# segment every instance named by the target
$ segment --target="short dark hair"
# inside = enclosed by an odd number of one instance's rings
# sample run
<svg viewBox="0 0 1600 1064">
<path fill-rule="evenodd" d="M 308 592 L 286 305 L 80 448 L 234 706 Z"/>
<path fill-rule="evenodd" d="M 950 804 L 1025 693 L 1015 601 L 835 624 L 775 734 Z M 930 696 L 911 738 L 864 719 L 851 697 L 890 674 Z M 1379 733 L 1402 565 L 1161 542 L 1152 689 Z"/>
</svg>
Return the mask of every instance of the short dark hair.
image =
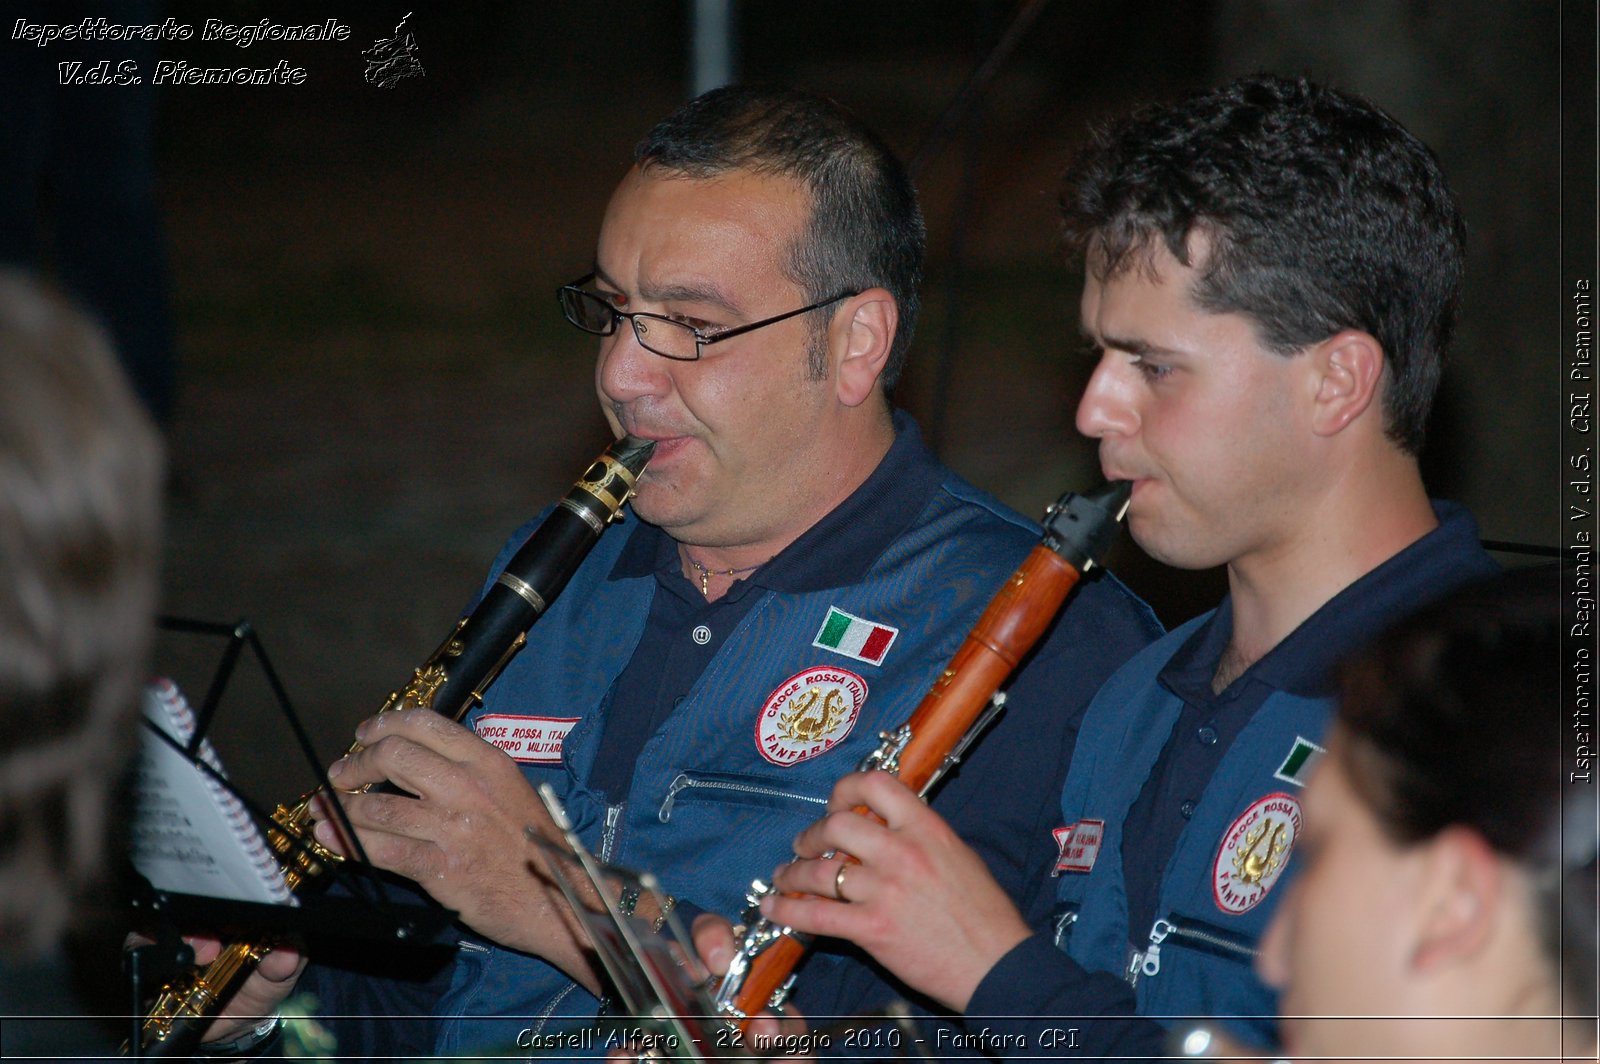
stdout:
<svg viewBox="0 0 1600 1064">
<path fill-rule="evenodd" d="M 642 169 L 658 168 L 697 179 L 734 171 L 784 176 L 802 183 L 813 197 L 810 223 L 791 251 L 784 269 L 812 300 L 824 299 L 842 289 L 886 288 L 894 297 L 899 309 L 899 325 L 882 378 L 886 390 L 892 387 L 903 368 L 917 318 L 926 232 L 914 188 L 902 164 L 884 142 L 845 108 L 821 96 L 785 87 L 727 86 L 702 94 L 656 125 L 635 148 L 633 156 Z M 834 308 L 824 307 L 813 320 L 825 324 Z"/>
<path fill-rule="evenodd" d="M 1061 199 L 1067 247 L 1084 255 L 1102 281 L 1128 267 L 1160 237 L 1175 258 L 1190 266 L 1188 239 L 1198 231 L 1211 241 L 1192 296 L 1207 311 L 1244 313 L 1256 322 L 1264 346 L 1289 355 L 1349 327 L 1365 331 L 1381 343 L 1389 370 L 1383 405 L 1385 432 L 1403 451 L 1419 453 L 1459 301 L 1465 246 L 1465 224 L 1432 152 L 1388 114 L 1362 98 L 1298 80 L 1257 74 L 1165 107 L 1144 109 L 1100 131 L 1066 176 Z"/>
<path fill-rule="evenodd" d="M 1535 919 L 1543 933 L 1546 956 L 1561 968 L 1568 992 L 1592 1009 L 1596 990 L 1596 834 L 1593 787 L 1563 780 L 1559 737 L 1576 709 L 1570 687 L 1562 701 L 1562 587 L 1557 565 L 1512 571 L 1460 590 L 1391 628 L 1341 668 L 1337 735 L 1340 760 L 1372 814 L 1390 838 L 1405 846 L 1426 841 L 1454 824 L 1470 828 L 1501 856 L 1525 870 L 1534 888 Z"/>
</svg>

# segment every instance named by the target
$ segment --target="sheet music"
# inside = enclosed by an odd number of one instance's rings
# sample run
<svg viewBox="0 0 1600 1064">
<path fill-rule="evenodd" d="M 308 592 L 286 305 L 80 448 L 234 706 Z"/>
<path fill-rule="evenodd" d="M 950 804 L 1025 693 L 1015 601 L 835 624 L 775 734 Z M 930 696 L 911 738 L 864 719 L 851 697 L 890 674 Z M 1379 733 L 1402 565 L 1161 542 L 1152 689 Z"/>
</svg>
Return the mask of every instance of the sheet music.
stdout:
<svg viewBox="0 0 1600 1064">
<path fill-rule="evenodd" d="M 292 905 L 299 904 L 284 882 L 283 873 L 263 834 L 237 797 L 173 746 L 144 729 L 135 780 L 135 811 L 130 833 L 132 863 L 159 890 L 234 900 Z M 144 690 L 144 717 L 184 746 L 194 735 L 195 719 L 183 694 L 167 679 L 156 679 Z M 202 739 L 196 755 L 220 774 L 223 766 L 209 742 Z"/>
</svg>

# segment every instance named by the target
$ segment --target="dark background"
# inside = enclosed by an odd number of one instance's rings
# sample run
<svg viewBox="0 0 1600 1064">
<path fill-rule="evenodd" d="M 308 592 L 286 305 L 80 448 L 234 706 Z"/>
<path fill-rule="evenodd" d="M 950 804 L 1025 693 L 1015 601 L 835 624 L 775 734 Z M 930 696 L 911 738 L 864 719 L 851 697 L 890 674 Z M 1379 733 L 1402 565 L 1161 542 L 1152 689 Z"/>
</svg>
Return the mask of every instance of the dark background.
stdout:
<svg viewBox="0 0 1600 1064">
<path fill-rule="evenodd" d="M 593 344 L 560 321 L 552 291 L 588 266 L 601 212 L 635 139 L 688 95 L 688 3 L 297 5 L 185 0 L 159 12 L 197 27 L 194 40 L 160 45 L 159 56 L 201 66 L 304 67 L 303 86 L 171 86 L 154 89 L 156 186 L 167 252 L 177 378 L 164 609 L 178 615 L 255 625 L 326 760 L 444 636 L 506 534 L 568 485 L 607 438 L 590 383 Z M 1431 488 L 1473 506 L 1489 539 L 1558 543 L 1560 474 L 1562 8 L 1550 0 L 1421 2 L 1057 0 L 1046 7 L 945 150 L 917 175 L 931 229 L 926 307 L 901 400 L 923 423 L 952 467 L 1027 513 L 1095 477 L 1094 451 L 1072 432 L 1072 410 L 1090 365 L 1076 350 L 1077 268 L 1055 254 L 1057 177 L 1091 121 L 1254 69 L 1305 74 L 1372 96 L 1437 149 L 1471 225 L 1469 276 L 1460 332 L 1426 465 Z M 1017 10 L 1001 2 L 762 3 L 736 3 L 740 75 L 819 89 L 855 109 L 909 158 Z M 217 742 L 239 779 L 265 800 L 287 799 L 310 783 L 252 665 L 246 666 L 224 704 Z M 1150 565 L 1130 546 L 1114 565 L 1173 624 L 1216 600 L 1220 574 L 1178 574 Z M 197 39 L 206 18 L 252 23 L 264 17 L 289 25 L 337 18 L 353 28 L 350 41 L 234 45 Z M 385 90 L 365 82 L 361 53 L 409 12 L 424 74 Z M 220 645 L 191 637 L 164 639 L 157 665 L 199 695 Z M 56 22 L 104 13 L 99 5 L 57 4 Z M 77 102 L 136 88 L 77 85 Z M 50 80 L 66 49 L 52 44 L 38 76 Z M 47 183 L 39 217 L 68 208 Z M 1568 84 L 1592 94 L 1593 73 L 1568 71 Z"/>
</svg>

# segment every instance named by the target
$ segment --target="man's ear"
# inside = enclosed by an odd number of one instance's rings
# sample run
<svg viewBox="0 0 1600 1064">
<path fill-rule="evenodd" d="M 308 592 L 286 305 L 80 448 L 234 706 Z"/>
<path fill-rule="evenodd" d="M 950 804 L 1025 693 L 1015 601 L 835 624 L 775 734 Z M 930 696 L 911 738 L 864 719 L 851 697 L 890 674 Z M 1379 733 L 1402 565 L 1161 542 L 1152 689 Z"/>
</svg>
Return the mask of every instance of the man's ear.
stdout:
<svg viewBox="0 0 1600 1064">
<path fill-rule="evenodd" d="M 851 298 L 835 318 L 829 330 L 830 350 L 837 361 L 836 392 L 840 403 L 849 407 L 859 406 L 872 396 L 887 364 L 898 324 L 898 308 L 894 297 L 884 288 L 870 288 Z"/>
<path fill-rule="evenodd" d="M 1381 345 L 1370 334 L 1357 330 L 1345 330 L 1316 345 L 1309 353 L 1316 379 L 1312 428 L 1320 435 L 1333 436 L 1370 409 L 1381 418 L 1381 404 L 1376 406 L 1385 377 L 1386 359 Z"/>
<path fill-rule="evenodd" d="M 1411 955 L 1412 967 L 1420 974 L 1429 973 L 1476 955 L 1487 945 L 1494 934 L 1504 893 L 1504 870 L 1490 845 L 1477 833 L 1463 826 L 1449 827 L 1423 845 L 1429 847 L 1418 896 L 1416 938 Z"/>
</svg>

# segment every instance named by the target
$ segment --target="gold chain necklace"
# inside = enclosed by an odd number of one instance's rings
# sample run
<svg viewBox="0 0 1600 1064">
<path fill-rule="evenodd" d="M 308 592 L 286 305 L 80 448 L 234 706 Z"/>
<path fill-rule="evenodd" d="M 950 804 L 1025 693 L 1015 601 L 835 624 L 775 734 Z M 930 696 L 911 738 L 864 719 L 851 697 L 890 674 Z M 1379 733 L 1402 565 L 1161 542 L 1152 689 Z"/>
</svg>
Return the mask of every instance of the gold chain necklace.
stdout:
<svg viewBox="0 0 1600 1064">
<path fill-rule="evenodd" d="M 684 549 L 684 556 L 692 568 L 700 574 L 700 588 L 703 596 L 709 599 L 709 581 L 712 575 L 732 577 L 742 574 L 752 572 L 766 563 L 760 563 L 742 568 L 716 569 L 710 569 L 697 560 Z"/>
</svg>

